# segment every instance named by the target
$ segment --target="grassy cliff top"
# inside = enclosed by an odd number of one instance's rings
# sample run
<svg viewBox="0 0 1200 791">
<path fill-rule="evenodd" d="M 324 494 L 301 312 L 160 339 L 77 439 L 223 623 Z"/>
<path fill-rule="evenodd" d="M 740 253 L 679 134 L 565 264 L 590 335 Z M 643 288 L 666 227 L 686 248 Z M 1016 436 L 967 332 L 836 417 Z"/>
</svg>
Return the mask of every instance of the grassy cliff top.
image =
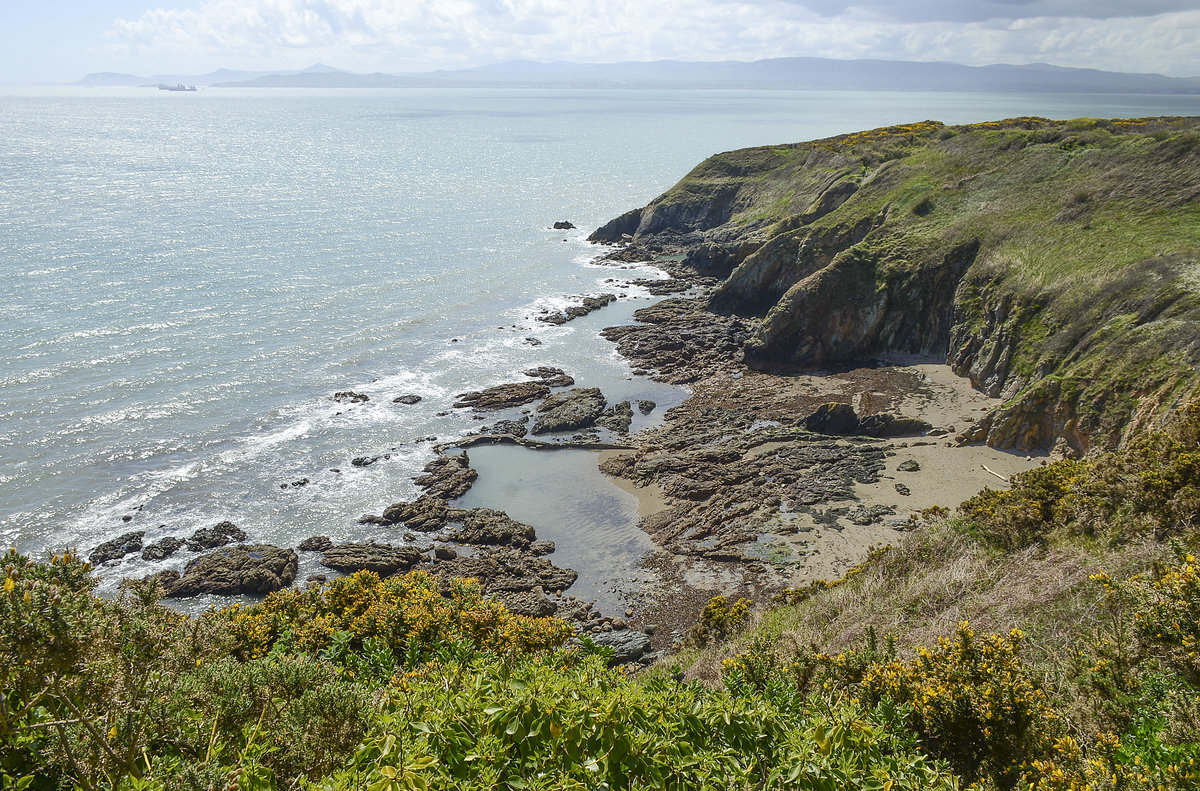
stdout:
<svg viewBox="0 0 1200 791">
<path fill-rule="evenodd" d="M 821 368 L 827 363 L 891 351 L 945 354 L 957 371 L 1008 404 L 968 437 L 1001 446 L 1038 447 L 1065 440 L 1075 452 L 1115 444 L 1179 407 L 1200 380 L 1200 118 L 1172 118 L 1051 120 L 1027 117 L 955 127 L 928 120 L 791 145 L 745 149 L 712 156 L 643 210 L 621 218 L 637 241 L 664 241 L 705 247 L 706 261 L 722 261 L 732 270 L 712 302 L 718 310 L 765 317 L 747 351 L 747 361 L 756 368 Z"/>
</svg>

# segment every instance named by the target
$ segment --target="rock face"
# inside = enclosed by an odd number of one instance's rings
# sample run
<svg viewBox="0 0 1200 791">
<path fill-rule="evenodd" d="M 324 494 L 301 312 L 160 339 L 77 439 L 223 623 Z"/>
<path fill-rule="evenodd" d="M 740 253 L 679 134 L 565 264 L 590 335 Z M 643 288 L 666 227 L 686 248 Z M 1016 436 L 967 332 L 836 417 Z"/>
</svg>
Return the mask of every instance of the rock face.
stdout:
<svg viewBox="0 0 1200 791">
<path fill-rule="evenodd" d="M 553 394 L 536 408 L 539 415 L 532 429 L 534 435 L 560 431 L 575 430 L 593 425 L 603 412 L 607 404 L 606 400 L 598 388 L 574 388 L 568 391 Z"/>
<path fill-rule="evenodd" d="M 395 503 L 383 511 L 383 522 L 400 525 L 407 529 L 422 532 L 431 532 L 439 530 L 446 525 L 449 510 L 445 499 L 430 495 L 424 495 L 415 501 Z M 455 492 L 458 488 L 451 488 Z"/>
<path fill-rule="evenodd" d="M 955 371 L 1006 404 L 959 435 L 960 441 L 1021 448 L 1058 446 L 1076 456 L 1094 445 L 1113 446 L 1137 430 L 1158 424 L 1200 387 L 1200 293 L 1190 280 L 1196 259 L 1194 230 L 1176 214 L 1200 195 L 1200 119 L 1166 118 L 1078 123 L 1024 118 L 954 128 L 927 121 L 799 144 L 732 151 L 712 157 L 644 208 L 625 213 L 591 234 L 592 241 L 621 245 L 611 257 L 644 260 L 651 249 L 683 255 L 683 264 L 695 274 L 725 278 L 696 313 L 700 339 L 676 338 L 632 328 L 614 328 L 609 335 L 631 358 L 651 360 L 657 376 L 674 382 L 672 369 L 692 369 L 715 360 L 721 324 L 705 326 L 703 307 L 746 323 L 745 362 L 753 369 L 782 372 L 819 369 L 885 352 L 945 356 Z M 1075 167 L 1081 151 L 1087 151 L 1088 167 Z"/>
<path fill-rule="evenodd" d="M 94 549 L 89 556 L 89 563 L 94 566 L 98 566 L 109 561 L 118 560 L 128 555 L 142 551 L 143 545 L 142 540 L 146 531 L 133 531 L 101 544 Z"/>
<path fill-rule="evenodd" d="M 298 546 L 299 551 L 304 551 L 323 552 L 333 547 L 334 545 L 333 541 L 325 536 L 314 536 L 302 540 Z"/>
<path fill-rule="evenodd" d="M 383 576 L 389 576 L 395 573 L 409 570 L 420 561 L 420 553 L 413 547 L 365 543 L 350 543 L 335 546 L 324 551 L 321 560 L 322 565 L 344 573 L 351 573 L 364 570 L 376 572 Z"/>
<path fill-rule="evenodd" d="M 479 391 L 460 394 L 454 404 L 456 408 L 473 408 L 477 410 L 494 410 L 520 406 L 544 398 L 550 394 L 549 386 L 541 382 L 520 382 L 500 385 Z"/>
<path fill-rule="evenodd" d="M 167 596 L 177 598 L 206 594 L 266 594 L 290 585 L 296 576 L 298 561 L 296 553 L 289 549 L 259 544 L 223 548 L 197 558 L 188 564 L 183 575 L 172 581 L 170 574 L 161 577 L 166 584 Z"/>
</svg>

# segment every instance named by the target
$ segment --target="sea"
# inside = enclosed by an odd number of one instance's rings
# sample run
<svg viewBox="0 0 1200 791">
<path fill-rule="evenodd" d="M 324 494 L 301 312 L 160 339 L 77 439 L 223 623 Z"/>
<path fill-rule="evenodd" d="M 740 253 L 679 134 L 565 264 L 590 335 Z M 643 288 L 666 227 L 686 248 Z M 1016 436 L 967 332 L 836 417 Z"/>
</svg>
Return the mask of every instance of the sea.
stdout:
<svg viewBox="0 0 1200 791">
<path fill-rule="evenodd" d="M 597 333 L 653 301 L 636 279 L 664 276 L 649 266 L 605 267 L 585 236 L 608 219 L 650 201 L 713 153 L 742 147 L 793 142 L 927 118 L 960 124 L 1029 114 L 1054 118 L 1200 115 L 1200 96 L 649 90 L 396 90 L 208 89 L 182 94 L 144 88 L 0 87 L 0 544 L 37 557 L 71 546 L 82 553 L 126 531 L 145 530 L 145 543 L 230 520 L 256 541 L 291 547 L 307 536 L 404 543 L 404 536 L 357 519 L 419 494 L 412 480 L 440 446 L 480 429 L 471 411 L 451 408 L 456 394 L 525 378 L 521 371 L 537 365 L 561 366 L 583 386 L 600 386 L 610 402 L 641 398 L 658 404 L 634 429 L 652 425 L 688 392 L 636 376 Z M 573 592 L 617 604 L 638 584 L 630 569 L 651 546 L 637 528 L 637 501 L 599 476 L 589 452 L 477 447 L 470 452 L 481 479 L 463 505 L 503 508 L 558 544 L 551 559 L 582 574 Z M 155 564 L 135 555 L 98 569 L 101 593 L 113 593 L 120 578 L 184 565 L 185 552 Z M 620 293 L 611 306 L 559 327 L 536 320 L 583 294 Z M 332 396 L 349 389 L 371 400 L 350 405 Z M 314 557 L 305 557 L 301 575 L 321 571 Z M 552 230 L 555 221 L 571 221 L 574 230 Z M 421 396 L 417 404 L 394 403 L 403 395 Z"/>
</svg>

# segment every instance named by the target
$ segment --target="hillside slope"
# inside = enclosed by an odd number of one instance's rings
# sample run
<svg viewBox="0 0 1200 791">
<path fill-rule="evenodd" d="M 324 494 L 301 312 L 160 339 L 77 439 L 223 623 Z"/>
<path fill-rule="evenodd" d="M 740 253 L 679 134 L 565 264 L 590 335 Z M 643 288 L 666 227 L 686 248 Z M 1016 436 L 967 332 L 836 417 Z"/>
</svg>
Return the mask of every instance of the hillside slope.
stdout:
<svg viewBox="0 0 1200 791">
<path fill-rule="evenodd" d="M 763 318 L 745 349 L 746 363 L 759 370 L 811 370 L 888 351 L 944 355 L 955 371 L 1005 403 L 961 434 L 959 440 L 1021 449 L 1054 446 L 1071 455 L 1120 444 L 1138 430 L 1157 425 L 1197 391 L 1200 334 L 1200 118 L 1172 118 L 1056 121 L 1022 118 L 956 127 L 928 121 L 798 144 L 733 151 L 711 157 L 645 208 L 626 213 L 598 230 L 591 239 L 681 248 L 696 270 L 726 278 L 709 303 L 716 312 Z"/>
</svg>

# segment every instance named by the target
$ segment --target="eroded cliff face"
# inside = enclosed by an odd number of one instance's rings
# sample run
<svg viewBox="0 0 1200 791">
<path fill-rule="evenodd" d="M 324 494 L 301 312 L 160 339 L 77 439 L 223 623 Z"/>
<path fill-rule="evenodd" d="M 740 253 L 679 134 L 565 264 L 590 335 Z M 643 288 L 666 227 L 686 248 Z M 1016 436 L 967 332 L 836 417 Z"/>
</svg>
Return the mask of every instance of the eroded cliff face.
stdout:
<svg viewBox="0 0 1200 791">
<path fill-rule="evenodd" d="M 1133 431 L 1155 425 L 1197 391 L 1200 348 L 1200 119 L 1144 119 L 1129 121 L 1015 119 L 951 129 L 932 122 L 875 130 L 812 143 L 734 152 L 711 158 L 646 208 L 620 216 L 592 236 L 597 241 L 653 244 L 685 253 L 685 263 L 724 280 L 709 302 L 714 312 L 762 319 L 743 349 L 747 365 L 767 371 L 808 370 L 888 352 L 943 355 L 955 371 L 1005 404 L 962 433 L 960 440 L 1023 449 L 1053 447 L 1072 456 L 1119 443 Z"/>
</svg>

